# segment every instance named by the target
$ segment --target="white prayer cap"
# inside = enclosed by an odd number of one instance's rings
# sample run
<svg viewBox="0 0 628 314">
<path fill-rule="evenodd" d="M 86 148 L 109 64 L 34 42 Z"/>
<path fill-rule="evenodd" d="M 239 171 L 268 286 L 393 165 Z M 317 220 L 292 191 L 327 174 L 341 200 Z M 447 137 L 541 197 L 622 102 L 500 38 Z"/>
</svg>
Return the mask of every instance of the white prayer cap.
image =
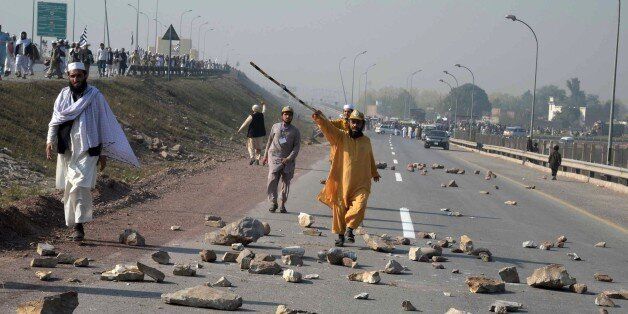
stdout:
<svg viewBox="0 0 628 314">
<path fill-rule="evenodd" d="M 257 105 L 253 105 L 252 107 L 252 111 L 257 112 L 261 112 L 261 108 L 260 106 L 256 104 Z"/>
<path fill-rule="evenodd" d="M 74 63 L 69 63 L 67 67 L 67 72 L 71 72 L 73 70 L 81 70 L 86 71 L 84 64 L 81 62 L 72 62 Z"/>
<path fill-rule="evenodd" d="M 347 104 L 343 106 L 343 110 L 354 110 L 354 105 L 352 104 Z"/>
</svg>

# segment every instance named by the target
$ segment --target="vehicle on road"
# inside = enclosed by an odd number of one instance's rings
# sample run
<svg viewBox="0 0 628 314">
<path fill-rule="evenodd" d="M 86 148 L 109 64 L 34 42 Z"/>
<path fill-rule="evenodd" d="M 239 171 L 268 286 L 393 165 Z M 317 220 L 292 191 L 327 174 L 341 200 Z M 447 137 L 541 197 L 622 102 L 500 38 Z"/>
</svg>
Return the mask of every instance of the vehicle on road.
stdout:
<svg viewBox="0 0 628 314">
<path fill-rule="evenodd" d="M 438 129 L 437 128 L 437 126 L 432 124 L 433 125 L 425 125 L 423 126 L 423 130 L 421 136 L 421 138 L 424 142 L 425 140 L 427 135 L 430 131 Z"/>
<path fill-rule="evenodd" d="M 449 150 L 449 136 L 446 131 L 438 130 L 432 130 L 427 133 L 427 134 L 425 138 L 424 147 L 429 149 L 431 146 L 441 147 L 445 150 Z"/>
<path fill-rule="evenodd" d="M 508 127 L 504 130 L 503 135 L 503 136 L 508 137 L 525 137 L 526 135 L 526 131 L 524 128 L 517 126 L 513 126 L 515 127 Z"/>
<path fill-rule="evenodd" d="M 375 133 L 380 134 L 391 134 L 395 133 L 395 128 L 391 125 L 380 125 L 375 127 Z"/>
<path fill-rule="evenodd" d="M 565 144 L 572 144 L 574 142 L 574 138 L 571 136 L 564 136 L 566 137 L 561 137 L 559 141 L 560 143 Z"/>
</svg>

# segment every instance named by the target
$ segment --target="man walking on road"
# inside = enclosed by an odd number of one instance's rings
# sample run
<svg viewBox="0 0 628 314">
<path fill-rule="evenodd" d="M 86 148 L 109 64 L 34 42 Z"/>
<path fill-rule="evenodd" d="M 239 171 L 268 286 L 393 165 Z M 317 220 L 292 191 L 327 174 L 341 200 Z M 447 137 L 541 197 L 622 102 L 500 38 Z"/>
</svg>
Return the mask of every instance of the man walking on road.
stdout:
<svg viewBox="0 0 628 314">
<path fill-rule="evenodd" d="M 47 159 L 51 160 L 53 153 L 53 143 L 57 146 L 56 188 L 64 190 L 63 199 L 66 225 L 75 229 L 71 237 L 75 242 L 83 239 L 85 235 L 83 224 L 92 220 L 92 214 L 93 210 L 91 190 L 95 186 L 97 165 L 100 164 L 100 171 L 104 170 L 108 157 L 139 167 L 139 161 L 133 152 L 125 135 L 103 95 L 98 89 L 87 84 L 87 78 L 84 65 L 78 62 L 68 64 L 69 87 L 64 88 L 56 99 L 47 137 L 46 152 Z"/>
<path fill-rule="evenodd" d="M 365 121 L 364 116 L 361 112 L 354 110 L 349 118 L 350 128 L 347 132 L 337 128 L 319 111 L 315 112 L 312 117 L 336 152 L 332 161 L 331 169 L 323 189 L 318 196 L 318 200 L 330 207 L 332 211 L 332 232 L 339 235 L 335 242 L 335 246 L 344 246 L 345 239 L 351 243 L 355 242 L 353 231 L 360 225 L 364 218 L 367 201 L 371 191 L 371 179 L 378 183 L 380 176 L 376 168 L 370 139 L 362 133 Z"/>
<path fill-rule="evenodd" d="M 266 110 L 265 102 L 262 102 L 262 106 L 253 104 L 251 113 L 243 123 L 236 133 L 237 134 L 248 127 L 247 134 L 248 141 L 247 142 L 247 147 L 250 158 L 249 164 L 252 165 L 255 163 L 259 165 L 259 160 L 261 157 L 261 151 L 263 148 L 263 137 L 266 136 L 266 131 L 264 121 L 264 114 Z"/>
<path fill-rule="evenodd" d="M 56 75 L 58 79 L 62 78 L 60 50 L 57 43 L 56 42 L 52 42 L 52 48 L 50 56 L 50 60 L 48 72 L 46 74 L 46 78 L 50 78 L 54 75 Z"/>
<path fill-rule="evenodd" d="M 29 71 L 29 61 L 32 51 L 32 45 L 30 39 L 27 38 L 27 32 L 22 32 L 19 39 L 16 43 L 15 47 L 16 63 L 16 74 L 19 79 L 21 77 L 25 79 Z"/>
<path fill-rule="evenodd" d="M 106 63 L 108 55 L 107 51 L 106 51 L 104 43 L 100 43 L 100 47 L 97 51 L 97 64 L 99 77 L 105 77 Z"/>
<path fill-rule="evenodd" d="M 553 151 L 550 155 L 548 160 L 549 166 L 551 170 L 552 175 L 552 179 L 550 180 L 556 180 L 557 172 L 562 162 L 562 157 L 560 153 L 559 152 L 559 147 L 560 146 L 556 145 L 553 147 Z"/>
<path fill-rule="evenodd" d="M 0 80 L 2 80 L 2 75 L 4 74 L 4 70 L 5 62 L 7 55 L 7 45 L 11 40 L 9 33 L 3 32 L 2 31 L 2 25 L 0 25 Z"/>
<path fill-rule="evenodd" d="M 289 194 L 290 182 L 294 174 L 296 161 L 300 148 L 300 131 L 295 127 L 291 123 L 293 119 L 294 111 L 289 105 L 282 109 L 282 122 L 274 124 L 271 128 L 263 160 L 263 164 L 269 164 L 268 185 L 267 190 L 268 198 L 271 203 L 270 212 L 275 212 L 278 207 L 278 185 L 280 178 L 282 183 L 280 213 L 287 213 L 285 205 Z"/>
</svg>

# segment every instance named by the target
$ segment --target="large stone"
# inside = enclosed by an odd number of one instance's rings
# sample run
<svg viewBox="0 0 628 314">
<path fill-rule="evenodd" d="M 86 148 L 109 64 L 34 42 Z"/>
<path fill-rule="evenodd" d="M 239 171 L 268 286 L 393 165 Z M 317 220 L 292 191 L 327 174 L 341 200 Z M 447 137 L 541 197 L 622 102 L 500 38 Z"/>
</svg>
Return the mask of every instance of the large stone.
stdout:
<svg viewBox="0 0 628 314">
<path fill-rule="evenodd" d="M 224 277 L 220 277 L 212 286 L 217 287 L 232 287 L 232 283 L 223 276 Z"/>
<path fill-rule="evenodd" d="M 531 276 L 527 277 L 527 284 L 532 287 L 548 289 L 560 289 L 565 286 L 569 286 L 576 283 L 576 279 L 570 276 L 563 265 L 555 264 L 550 265 L 546 266 L 536 269 Z"/>
<path fill-rule="evenodd" d="M 52 271 L 38 271 L 34 273 L 39 279 L 39 280 L 43 281 L 47 281 L 51 279 L 52 275 Z"/>
<path fill-rule="evenodd" d="M 119 236 L 119 241 L 120 243 L 132 246 L 145 246 L 145 241 L 144 237 L 140 235 L 138 231 L 131 229 L 125 229 Z"/>
<path fill-rule="evenodd" d="M 166 265 L 170 264 L 170 257 L 168 253 L 164 251 L 158 251 L 151 254 L 151 256 L 152 260 L 159 264 Z"/>
<path fill-rule="evenodd" d="M 588 288 L 585 284 L 577 283 L 576 283 L 569 286 L 569 290 L 572 292 L 580 294 L 583 294 L 587 292 Z"/>
<path fill-rule="evenodd" d="M 59 264 L 73 264 L 74 262 L 77 258 L 74 256 L 70 254 L 64 253 L 60 253 L 56 255 L 58 263 Z"/>
<path fill-rule="evenodd" d="M 417 309 L 412 304 L 409 300 L 404 300 L 401 305 L 403 310 L 406 311 L 416 311 Z"/>
<path fill-rule="evenodd" d="M 329 264 L 336 265 L 342 265 L 342 260 L 344 256 L 344 255 L 343 251 L 339 248 L 332 248 L 328 250 L 326 254 L 326 258 Z"/>
<path fill-rule="evenodd" d="M 495 300 L 491 305 L 489 309 L 489 311 L 493 312 L 497 312 L 498 307 L 499 308 L 503 308 L 508 312 L 516 312 L 523 308 L 523 306 L 521 303 L 509 301 L 499 300 Z"/>
<path fill-rule="evenodd" d="M 355 268 L 357 267 L 357 262 L 353 261 L 351 258 L 347 257 L 343 257 L 342 261 L 342 265 L 346 267 Z"/>
<path fill-rule="evenodd" d="M 364 233 L 362 236 L 364 241 L 371 250 L 379 252 L 390 253 L 394 251 L 395 247 L 391 242 L 386 241 L 381 237 L 377 235 L 369 235 L 368 233 Z"/>
<path fill-rule="evenodd" d="M 270 224 L 266 222 L 262 222 L 263 230 L 264 230 L 264 234 L 265 236 L 270 234 L 271 230 Z"/>
<path fill-rule="evenodd" d="M 305 249 L 299 246 L 289 246 L 291 247 L 286 247 L 282 248 L 281 253 L 283 255 L 298 255 L 301 257 L 303 257 L 305 253 Z"/>
<path fill-rule="evenodd" d="M 216 261 L 217 257 L 215 252 L 212 250 L 201 250 L 199 253 L 199 255 L 202 261 L 204 262 L 208 262 L 212 263 Z"/>
<path fill-rule="evenodd" d="M 58 261 L 56 257 L 47 257 L 45 258 L 33 258 L 30 263 L 31 268 L 32 267 L 53 268 L 58 264 Z"/>
<path fill-rule="evenodd" d="M 301 266 L 303 265 L 303 261 L 301 256 L 297 255 L 283 255 L 282 258 L 281 257 L 283 263 L 288 266 Z"/>
<path fill-rule="evenodd" d="M 239 260 L 238 264 L 239 264 L 241 270 L 247 270 L 250 268 L 250 264 L 253 260 L 253 258 L 249 257 L 243 257 L 243 258 Z"/>
<path fill-rule="evenodd" d="M 517 270 L 517 268 L 513 266 L 509 266 L 511 267 L 505 267 L 499 270 L 499 275 L 502 281 L 506 282 L 507 283 L 520 283 L 520 279 Z"/>
<path fill-rule="evenodd" d="M 201 285 L 169 293 L 165 293 L 161 295 L 162 301 L 168 304 L 180 305 L 193 307 L 206 308 L 220 310 L 236 310 L 241 307 L 243 301 L 240 296 L 225 290 L 214 289 L 205 285 Z"/>
<path fill-rule="evenodd" d="M 196 269 L 192 267 L 188 264 L 176 264 L 173 268 L 173 275 L 180 276 L 195 276 L 196 274 Z"/>
<path fill-rule="evenodd" d="M 522 247 L 525 248 L 536 248 L 537 246 L 535 242 L 533 241 L 525 241 L 522 243 Z"/>
<path fill-rule="evenodd" d="M 222 261 L 226 263 L 227 262 L 235 263 L 240 252 L 235 252 L 227 251 L 229 252 L 225 252 L 222 258 Z"/>
<path fill-rule="evenodd" d="M 601 293 L 597 295 L 594 301 L 596 305 L 604 307 L 615 307 L 615 305 L 613 301 L 607 296 L 603 293 Z"/>
<path fill-rule="evenodd" d="M 80 258 L 76 260 L 75 260 L 73 264 L 76 267 L 88 267 L 89 265 L 89 259 L 87 258 Z"/>
<path fill-rule="evenodd" d="M 41 256 L 54 256 L 56 255 L 55 248 L 54 246 L 47 243 L 38 243 L 37 246 L 37 253 Z"/>
<path fill-rule="evenodd" d="M 612 282 L 613 280 L 609 275 L 600 273 L 595 273 L 594 275 L 594 279 L 598 281 L 605 282 Z"/>
<path fill-rule="evenodd" d="M 300 226 L 306 228 L 306 227 L 310 227 L 314 224 L 315 220 L 315 217 L 306 213 L 301 212 L 298 216 L 298 221 Z"/>
<path fill-rule="evenodd" d="M 389 274 L 400 274 L 403 272 L 404 268 L 400 263 L 395 260 L 389 260 L 384 269 L 383 270 L 384 273 Z"/>
<path fill-rule="evenodd" d="M 275 257 L 273 255 L 265 253 L 259 253 L 255 254 L 254 260 L 265 261 L 275 261 Z"/>
<path fill-rule="evenodd" d="M 505 283 L 502 281 L 491 279 L 485 277 L 479 276 L 474 276 L 466 278 L 466 283 L 469 287 L 470 292 L 475 293 L 494 293 L 505 292 Z"/>
<path fill-rule="evenodd" d="M 101 273 L 100 279 L 108 281 L 144 281 L 144 273 L 140 271 L 137 266 L 117 264 L 114 269 Z"/>
<path fill-rule="evenodd" d="M 399 245 L 410 245 L 411 241 L 410 239 L 405 237 L 400 236 L 396 236 L 394 240 L 394 244 Z"/>
<path fill-rule="evenodd" d="M 249 273 L 255 274 L 276 275 L 282 272 L 282 267 L 275 262 L 259 261 L 257 261 L 253 260 L 250 264 Z"/>
<path fill-rule="evenodd" d="M 622 290 L 608 290 L 601 292 L 610 298 L 613 299 L 628 299 L 628 290 Z"/>
<path fill-rule="evenodd" d="M 460 249 L 464 252 L 471 252 L 473 249 L 473 243 L 472 239 L 468 236 L 466 235 L 462 235 L 460 238 Z"/>
<path fill-rule="evenodd" d="M 302 274 L 298 272 L 291 269 L 287 269 L 283 271 L 283 276 L 282 274 L 283 279 L 287 282 L 296 283 L 298 283 L 302 281 Z"/>
<path fill-rule="evenodd" d="M 219 230 L 209 233 L 207 233 L 205 237 L 206 241 L 212 244 L 229 246 L 235 243 L 241 243 L 245 245 L 257 241 L 260 237 L 264 236 L 264 229 L 263 224 L 258 220 L 250 217 L 246 217 L 224 227 Z"/>
<path fill-rule="evenodd" d="M 164 278 L 165 278 L 165 274 L 157 269 L 152 267 L 150 267 L 142 263 L 138 262 L 137 263 L 137 268 L 143 273 L 148 276 L 152 278 L 157 282 L 163 282 Z"/>
<path fill-rule="evenodd" d="M 241 264 L 242 260 L 245 258 L 249 258 L 252 260 L 255 256 L 255 255 L 252 251 L 248 249 L 245 249 L 241 251 L 236 259 L 237 264 Z"/>
<path fill-rule="evenodd" d="M 17 310 L 17 314 L 33 314 L 37 313 L 46 314 L 72 314 L 79 304 L 78 297 L 78 293 L 74 291 L 70 291 L 59 294 L 48 296 L 40 300 L 31 301 L 19 304 Z"/>
<path fill-rule="evenodd" d="M 432 256 L 438 256 L 442 255 L 442 248 L 438 247 L 411 247 L 409 250 L 409 259 L 415 261 L 419 261 L 426 262 L 431 261 Z"/>
<path fill-rule="evenodd" d="M 351 281 L 357 281 L 372 284 L 376 284 L 380 282 L 381 280 L 380 276 L 378 271 L 367 271 L 365 272 L 353 273 L 349 275 L 348 276 L 347 278 Z"/>
</svg>

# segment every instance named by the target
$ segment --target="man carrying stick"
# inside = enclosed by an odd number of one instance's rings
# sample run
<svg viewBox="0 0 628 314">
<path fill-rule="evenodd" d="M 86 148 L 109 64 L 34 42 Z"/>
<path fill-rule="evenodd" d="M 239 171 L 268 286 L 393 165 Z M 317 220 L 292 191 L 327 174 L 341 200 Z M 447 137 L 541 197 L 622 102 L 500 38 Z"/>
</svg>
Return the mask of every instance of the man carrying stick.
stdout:
<svg viewBox="0 0 628 314">
<path fill-rule="evenodd" d="M 332 152 L 334 151 L 330 172 L 323 189 L 318 196 L 318 200 L 330 207 L 332 211 L 332 232 L 339 235 L 335 242 L 335 246 L 344 246 L 345 240 L 351 243 L 355 242 L 353 231 L 360 225 L 364 218 L 367 201 L 371 191 L 371 179 L 378 183 L 380 176 L 375 165 L 370 139 L 362 133 L 365 121 L 362 113 L 354 110 L 349 117 L 349 130 L 342 130 L 333 125 L 318 109 L 312 117 L 330 143 Z"/>
</svg>

